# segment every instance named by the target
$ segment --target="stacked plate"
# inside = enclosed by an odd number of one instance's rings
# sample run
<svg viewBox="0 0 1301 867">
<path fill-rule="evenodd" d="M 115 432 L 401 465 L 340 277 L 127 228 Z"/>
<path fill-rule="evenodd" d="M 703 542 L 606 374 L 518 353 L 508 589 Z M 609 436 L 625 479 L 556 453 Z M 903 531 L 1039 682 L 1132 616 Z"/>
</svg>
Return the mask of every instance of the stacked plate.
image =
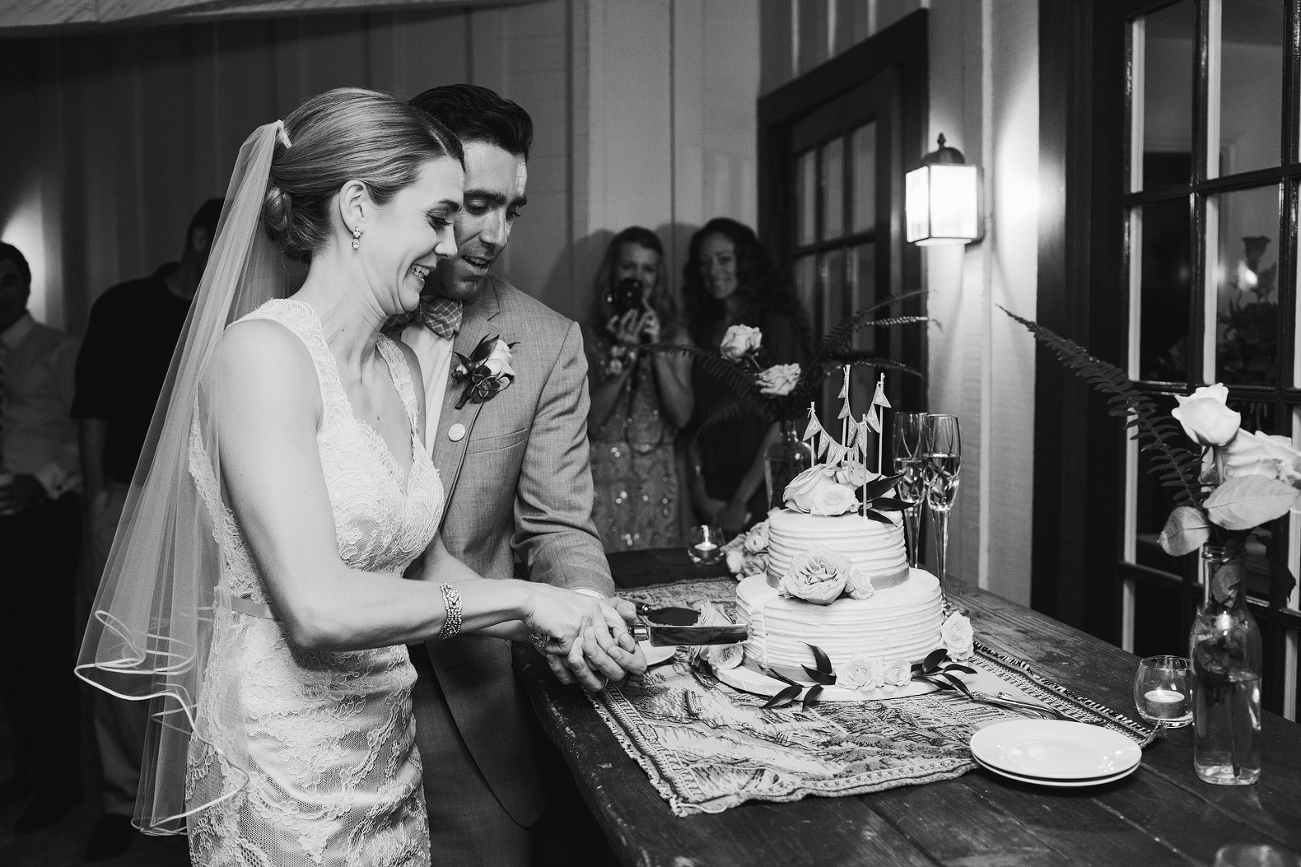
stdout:
<svg viewBox="0 0 1301 867">
<path fill-rule="evenodd" d="M 1077 722 L 1054 720 L 1011 720 L 987 726 L 974 734 L 970 743 L 972 754 L 978 764 L 999 775 L 1021 782 L 1053 787 L 1081 787 L 1113 782 L 1133 773 L 1141 763 L 1141 749 L 1133 740 L 1119 733 L 1100 727 Z"/>
</svg>

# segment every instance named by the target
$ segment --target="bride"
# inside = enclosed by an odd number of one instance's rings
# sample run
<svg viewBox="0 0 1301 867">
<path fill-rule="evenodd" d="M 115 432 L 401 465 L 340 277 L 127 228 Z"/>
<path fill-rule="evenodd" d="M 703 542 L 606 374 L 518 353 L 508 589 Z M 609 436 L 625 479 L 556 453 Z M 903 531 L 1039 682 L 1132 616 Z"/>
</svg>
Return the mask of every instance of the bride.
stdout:
<svg viewBox="0 0 1301 867">
<path fill-rule="evenodd" d="M 588 647 L 630 660 L 635 646 L 621 617 L 603 601 L 543 584 L 480 578 L 449 556 L 436 536 L 444 491 L 423 443 L 424 391 L 413 353 L 380 333 L 389 317 L 417 307 L 424 278 L 456 250 L 451 220 L 461 206 L 463 176 L 460 143 L 429 118 L 386 95 L 350 88 L 311 98 L 284 120 L 256 130 L 240 153 L 211 257 L 156 414 L 82 649 L 78 674 L 118 696 L 151 701 L 151 727 L 136 821 L 145 831 L 188 834 L 195 865 L 426 865 L 431 857 L 409 692 L 416 677 L 403 645 L 474 631 L 533 642 L 577 665 Z M 428 548 L 417 580 L 403 580 L 404 570 Z"/>
</svg>

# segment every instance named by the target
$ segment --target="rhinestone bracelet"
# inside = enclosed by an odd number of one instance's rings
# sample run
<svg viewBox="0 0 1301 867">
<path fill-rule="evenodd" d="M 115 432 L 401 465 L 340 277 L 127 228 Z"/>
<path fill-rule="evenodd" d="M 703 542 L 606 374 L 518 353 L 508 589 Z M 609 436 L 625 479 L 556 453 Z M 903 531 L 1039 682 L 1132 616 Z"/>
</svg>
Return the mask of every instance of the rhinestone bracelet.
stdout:
<svg viewBox="0 0 1301 867">
<path fill-rule="evenodd" d="M 445 619 L 437 637 L 444 640 L 454 637 L 460 633 L 462 621 L 460 593 L 451 584 L 443 583 L 439 585 L 444 601 L 446 610 Z"/>
</svg>

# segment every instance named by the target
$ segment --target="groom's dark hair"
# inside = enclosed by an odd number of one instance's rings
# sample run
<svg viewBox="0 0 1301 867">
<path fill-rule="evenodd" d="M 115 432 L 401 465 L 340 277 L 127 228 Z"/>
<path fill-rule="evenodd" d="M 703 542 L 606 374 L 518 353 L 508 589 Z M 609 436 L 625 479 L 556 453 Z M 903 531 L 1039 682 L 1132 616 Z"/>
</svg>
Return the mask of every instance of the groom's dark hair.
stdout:
<svg viewBox="0 0 1301 867">
<path fill-rule="evenodd" d="M 431 88 L 412 98 L 409 104 L 429 114 L 451 131 L 462 143 L 480 142 L 494 145 L 527 160 L 533 137 L 532 121 L 528 113 L 516 103 L 485 87 L 462 83 Z"/>
</svg>

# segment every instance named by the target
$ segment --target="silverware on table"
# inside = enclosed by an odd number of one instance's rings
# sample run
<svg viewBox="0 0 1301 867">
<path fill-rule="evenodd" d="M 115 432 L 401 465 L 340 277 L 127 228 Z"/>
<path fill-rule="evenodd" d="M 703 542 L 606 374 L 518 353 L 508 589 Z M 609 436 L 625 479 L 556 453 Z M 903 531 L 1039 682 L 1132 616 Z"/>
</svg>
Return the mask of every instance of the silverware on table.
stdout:
<svg viewBox="0 0 1301 867">
<path fill-rule="evenodd" d="M 1011 710 L 1037 714 L 1046 719 L 1071 720 L 1065 714 L 1043 705 L 1032 702 L 1020 700 L 1003 691 L 994 696 L 974 691 L 970 694 L 974 700 L 978 702 Z"/>
</svg>

